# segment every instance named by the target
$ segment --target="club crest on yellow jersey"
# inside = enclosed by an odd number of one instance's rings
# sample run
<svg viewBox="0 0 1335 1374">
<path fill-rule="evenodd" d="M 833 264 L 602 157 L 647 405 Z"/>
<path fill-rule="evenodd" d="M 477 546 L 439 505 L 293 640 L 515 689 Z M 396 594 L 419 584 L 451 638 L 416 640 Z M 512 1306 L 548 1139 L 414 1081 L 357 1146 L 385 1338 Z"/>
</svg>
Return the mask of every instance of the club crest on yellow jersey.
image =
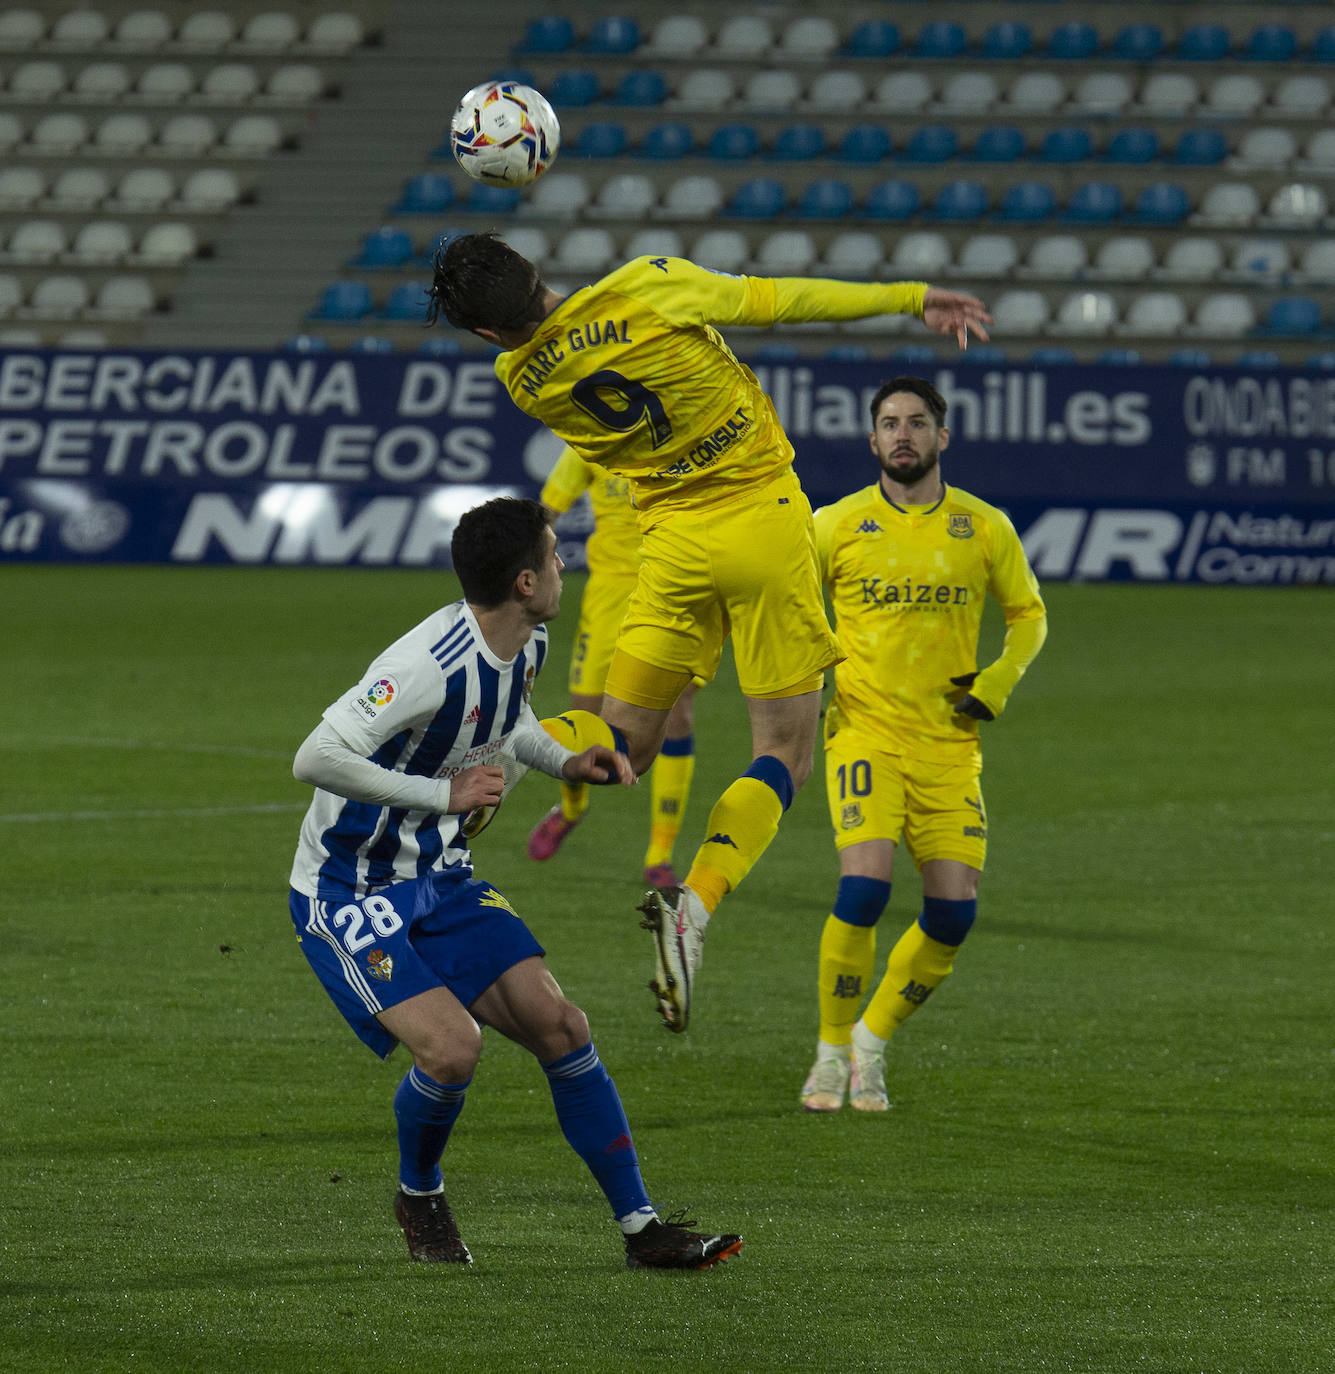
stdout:
<svg viewBox="0 0 1335 1374">
<path fill-rule="evenodd" d="M 974 535 L 973 516 L 968 513 L 954 513 L 949 516 L 948 527 L 948 534 L 952 537 L 959 539 L 971 539 Z"/>
</svg>

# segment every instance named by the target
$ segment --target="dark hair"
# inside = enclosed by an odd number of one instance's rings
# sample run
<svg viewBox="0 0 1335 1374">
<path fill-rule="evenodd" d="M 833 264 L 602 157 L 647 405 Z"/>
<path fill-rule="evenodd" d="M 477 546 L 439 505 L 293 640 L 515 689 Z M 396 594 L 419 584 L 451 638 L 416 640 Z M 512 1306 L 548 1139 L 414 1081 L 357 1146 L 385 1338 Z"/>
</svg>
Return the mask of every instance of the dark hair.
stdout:
<svg viewBox="0 0 1335 1374">
<path fill-rule="evenodd" d="M 936 387 L 924 379 L 912 376 L 901 376 L 892 379 L 881 386 L 874 395 L 870 404 L 870 414 L 873 430 L 876 424 L 879 408 L 887 396 L 899 392 L 908 392 L 916 395 L 925 402 L 938 427 L 944 426 L 947 412 L 947 403 Z"/>
<path fill-rule="evenodd" d="M 534 265 L 507 245 L 493 232 L 455 236 L 439 247 L 433 258 L 433 280 L 428 293 L 427 324 L 432 324 L 442 315 L 454 327 L 466 330 L 489 329 L 499 331 L 519 329 L 544 317 L 542 307 L 547 288 Z"/>
<path fill-rule="evenodd" d="M 526 569 L 541 572 L 548 551 L 543 533 L 550 527 L 546 511 L 538 501 L 500 496 L 464 512 L 451 538 L 451 559 L 468 603 L 485 608 L 497 607 L 510 598 L 517 576 Z"/>
</svg>

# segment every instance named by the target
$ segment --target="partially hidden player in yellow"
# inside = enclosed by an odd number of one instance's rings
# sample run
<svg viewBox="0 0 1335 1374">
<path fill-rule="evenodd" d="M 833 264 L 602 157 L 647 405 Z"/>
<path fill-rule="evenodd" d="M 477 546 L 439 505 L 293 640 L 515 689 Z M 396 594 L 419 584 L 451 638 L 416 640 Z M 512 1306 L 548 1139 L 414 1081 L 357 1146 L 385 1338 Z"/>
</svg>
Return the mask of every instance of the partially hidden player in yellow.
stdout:
<svg viewBox="0 0 1335 1374">
<path fill-rule="evenodd" d="M 986 853 L 987 823 L 980 783 L 979 722 L 995 720 L 1047 636 L 1045 606 L 1015 530 L 1003 512 L 942 480 L 938 457 L 949 441 L 944 398 L 928 381 L 900 376 L 881 386 L 871 402 L 870 448 L 881 468 L 879 481 L 815 513 L 815 527 L 823 580 L 830 589 L 844 661 L 836 668 L 834 696 L 825 716 L 825 773 L 841 873 L 833 910 L 824 924 L 819 955 L 820 1028 L 816 1059 L 800 1095 L 809 1111 L 828 1112 L 842 1108 L 847 1093 L 854 1108 L 872 1112 L 888 1109 L 882 1057 L 887 1041 L 945 979 L 976 916 L 978 884 Z M 858 1018 L 874 969 L 876 924 L 889 900 L 895 852 L 901 835 L 922 877 L 923 909 L 890 952 L 883 978 Z M 999 603 L 1007 626 L 1001 656 L 979 672 L 976 663 L 984 601 L 989 594 Z"/>
<path fill-rule="evenodd" d="M 539 498 L 553 520 L 571 509 L 587 490 L 595 526 L 586 543 L 588 574 L 581 601 L 568 679 L 571 709 L 596 714 L 601 712 L 604 686 L 622 619 L 637 581 L 640 532 L 627 481 L 585 461 L 567 444 L 546 479 Z M 690 684 L 679 697 L 668 718 L 661 752 L 651 771 L 651 827 L 642 876 L 650 886 L 666 888 L 678 884 L 672 865 L 672 854 L 686 808 L 694 766 L 693 710 L 694 686 Z M 589 807 L 589 786 L 562 782 L 560 802 L 533 829 L 526 844 L 529 858 L 541 861 L 553 858 Z"/>
<path fill-rule="evenodd" d="M 752 763 L 716 801 L 684 885 L 647 892 L 641 909 L 655 940 L 654 994 L 668 1030 L 686 1030 L 706 925 L 724 895 L 738 885 L 775 836 L 781 817 L 812 768 L 823 672 L 841 656 L 826 620 L 815 557 L 809 505 L 792 467 L 794 450 L 754 375 L 734 356 L 715 327 L 911 314 L 965 346 L 970 331 L 984 339 L 989 316 L 978 298 L 917 283 L 871 284 L 812 279 L 728 276 L 673 257 L 640 257 L 564 298 L 546 286 L 535 266 L 491 233 L 452 238 L 436 255 L 428 312 L 499 346 L 496 373 L 516 404 L 591 461 L 629 482 L 641 529 L 638 576 L 608 673 L 601 716 L 572 710 L 544 724 L 570 747 L 620 740 L 638 774 L 648 769 L 659 751 L 671 709 L 691 679 L 712 680 L 728 635 L 751 722 Z"/>
</svg>

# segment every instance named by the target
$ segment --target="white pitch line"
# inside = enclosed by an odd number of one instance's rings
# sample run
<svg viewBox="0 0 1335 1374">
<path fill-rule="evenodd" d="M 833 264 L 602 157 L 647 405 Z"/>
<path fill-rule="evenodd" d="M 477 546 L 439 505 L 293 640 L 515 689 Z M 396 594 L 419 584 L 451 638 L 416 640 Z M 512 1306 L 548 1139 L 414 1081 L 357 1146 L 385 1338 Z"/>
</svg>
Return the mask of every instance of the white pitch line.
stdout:
<svg viewBox="0 0 1335 1374">
<path fill-rule="evenodd" d="M 200 754 L 277 759 L 291 759 L 293 751 L 274 750 L 236 746 L 178 743 L 166 741 L 126 740 L 91 737 L 42 735 L 39 742 L 44 746 L 52 745 L 65 747 L 118 749 L 135 751 L 152 750 L 185 754 Z M 34 744 L 33 736 L 0 736 L 0 747 L 27 748 Z"/>
<path fill-rule="evenodd" d="M 0 824 L 17 823 L 41 823 L 100 820 L 138 820 L 277 813 L 306 809 L 307 803 L 273 803 L 223 807 L 175 808 L 103 811 L 69 811 L 65 812 L 0 814 Z"/>
</svg>

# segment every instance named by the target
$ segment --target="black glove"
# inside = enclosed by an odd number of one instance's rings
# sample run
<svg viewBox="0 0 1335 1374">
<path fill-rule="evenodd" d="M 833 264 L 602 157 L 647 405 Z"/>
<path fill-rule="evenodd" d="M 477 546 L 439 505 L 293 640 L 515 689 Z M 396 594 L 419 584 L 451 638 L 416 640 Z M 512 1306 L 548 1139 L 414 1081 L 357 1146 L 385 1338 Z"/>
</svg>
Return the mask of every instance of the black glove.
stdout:
<svg viewBox="0 0 1335 1374">
<path fill-rule="evenodd" d="M 967 692 L 954 704 L 954 712 L 983 722 L 994 721 L 995 715 L 980 699 Z M 953 685 L 964 688 L 970 687 L 978 676 L 977 671 L 950 678 Z"/>
</svg>

